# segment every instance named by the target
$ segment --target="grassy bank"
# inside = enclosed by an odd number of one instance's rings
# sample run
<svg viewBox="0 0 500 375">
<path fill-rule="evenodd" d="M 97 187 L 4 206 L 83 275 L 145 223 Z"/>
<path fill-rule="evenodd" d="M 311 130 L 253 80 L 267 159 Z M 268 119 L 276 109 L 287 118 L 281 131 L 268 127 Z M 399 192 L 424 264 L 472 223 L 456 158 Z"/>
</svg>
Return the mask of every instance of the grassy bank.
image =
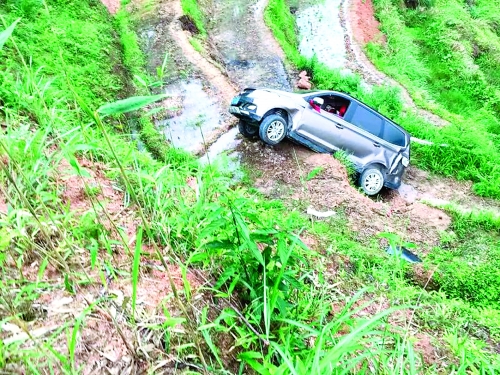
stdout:
<svg viewBox="0 0 500 375">
<path fill-rule="evenodd" d="M 116 103 L 136 66 L 120 50 L 120 35 L 109 25 L 109 34 L 75 34 L 61 46 L 59 37 L 44 45 L 39 34 L 25 31 L 59 28 L 61 34 L 81 22 L 81 29 L 114 24 L 98 2 L 85 0 L 75 10 L 62 1 L 49 1 L 35 10 L 31 19 L 23 19 L 1 51 L 0 70 L 5 83 L 17 94 L 1 95 L 0 137 L 0 369 L 12 373 L 80 373 L 110 369 L 117 372 L 200 371 L 211 373 L 263 373 L 301 374 L 312 371 L 323 374 L 350 371 L 360 373 L 417 373 L 481 371 L 494 374 L 499 359 L 482 342 L 499 340 L 496 310 L 481 310 L 461 300 L 452 300 L 440 293 L 428 293 L 407 277 L 408 266 L 382 254 L 377 245 L 360 244 L 341 217 L 315 223 L 292 207 L 265 198 L 227 173 L 223 159 L 206 166 L 175 148 L 162 149 L 161 140 L 154 137 L 156 146 L 148 152 L 138 150 L 132 137 L 119 125 L 126 120 L 121 113 L 132 107 L 131 101 Z M 446 359 L 437 364 L 426 361 L 412 348 L 419 335 L 431 336 Z M 63 48 L 69 50 L 85 43 L 96 47 L 91 62 L 81 55 L 55 63 Z M 74 80 L 72 74 L 95 60 L 104 66 L 97 81 Z M 306 247 L 300 238 L 313 235 L 321 244 L 316 252 Z M 19 17 L 21 11 L 1 5 L 0 12 L 8 14 L 7 25 Z M 143 120 L 143 132 L 152 125 L 144 110 L 128 112 Z M 43 73 L 47 62 L 52 62 L 50 73 Z M 109 92 L 108 83 L 115 82 L 115 92 Z"/>
<path fill-rule="evenodd" d="M 412 146 L 412 162 L 422 168 L 443 175 L 474 182 L 474 190 L 477 195 L 500 199 L 500 148 L 500 138 L 495 132 L 499 120 L 491 109 L 494 101 L 482 101 L 480 106 L 484 108 L 474 113 L 470 110 L 471 119 L 466 116 L 450 115 L 452 125 L 439 129 L 412 113 L 403 110 L 401 99 L 397 88 L 377 88 L 372 92 L 365 89 L 361 84 L 360 78 L 355 75 L 343 75 L 337 70 L 330 69 L 313 59 L 306 59 L 298 53 L 294 19 L 289 10 L 288 5 L 284 0 L 272 0 L 265 13 L 266 21 L 291 62 L 299 68 L 308 70 L 316 87 L 320 89 L 333 89 L 346 92 L 358 98 L 388 116 L 408 130 L 413 136 L 435 142 L 436 146 L 424 146 L 416 144 Z M 402 55 L 412 62 L 407 64 L 390 60 L 383 62 L 387 66 L 391 66 L 393 71 L 399 66 L 404 65 L 404 71 L 412 72 L 415 77 L 424 76 L 422 62 L 414 58 L 412 50 L 416 46 L 406 41 L 409 31 L 399 33 L 398 13 L 390 12 L 386 18 L 392 22 L 394 39 L 398 41 L 397 48 L 387 49 L 388 55 L 393 49 L 400 52 L 395 59 Z M 386 11 L 397 8 L 388 0 L 382 8 Z M 441 92 L 448 92 L 447 85 L 441 85 Z M 495 86 L 490 85 L 487 92 L 494 91 Z M 400 80 L 406 85 L 408 78 Z M 453 82 L 461 83 L 461 78 Z M 447 147 L 437 146 L 446 143 Z M 449 110 L 441 113 L 450 114 Z"/>
</svg>

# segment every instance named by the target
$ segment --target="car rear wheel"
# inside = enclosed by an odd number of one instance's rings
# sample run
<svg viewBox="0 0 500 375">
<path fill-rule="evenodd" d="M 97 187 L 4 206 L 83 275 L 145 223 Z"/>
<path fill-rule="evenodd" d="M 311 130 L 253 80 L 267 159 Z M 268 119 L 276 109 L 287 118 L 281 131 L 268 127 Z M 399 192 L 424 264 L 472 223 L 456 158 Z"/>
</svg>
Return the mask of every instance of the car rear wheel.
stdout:
<svg viewBox="0 0 500 375">
<path fill-rule="evenodd" d="M 259 128 L 255 126 L 253 126 L 244 121 L 239 120 L 238 127 L 239 131 L 244 137 L 249 138 L 253 138 L 257 136 L 259 132 Z"/>
<path fill-rule="evenodd" d="M 262 141 L 270 145 L 276 145 L 284 139 L 286 135 L 287 124 L 285 119 L 278 115 L 270 115 L 265 117 L 260 126 L 259 131 L 259 135 Z"/>
<path fill-rule="evenodd" d="M 379 168 L 375 167 L 370 167 L 363 171 L 360 177 L 360 184 L 365 194 L 370 195 L 375 195 L 379 193 L 382 188 L 384 184 L 384 178 L 382 173 Z"/>
</svg>

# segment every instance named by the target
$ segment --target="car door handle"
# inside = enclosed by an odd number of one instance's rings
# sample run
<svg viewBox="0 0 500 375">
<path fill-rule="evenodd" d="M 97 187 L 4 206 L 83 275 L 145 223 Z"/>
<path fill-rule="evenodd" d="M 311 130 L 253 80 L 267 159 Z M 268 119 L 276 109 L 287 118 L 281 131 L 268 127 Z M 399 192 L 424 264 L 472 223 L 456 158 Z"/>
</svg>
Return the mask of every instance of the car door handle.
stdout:
<svg viewBox="0 0 500 375">
<path fill-rule="evenodd" d="M 376 142 L 374 142 L 373 145 L 378 148 L 379 146 L 380 148 L 380 144 Z"/>
<path fill-rule="evenodd" d="M 336 124 L 336 127 L 339 129 L 343 129 L 344 127 L 342 125 L 338 124 Z"/>
</svg>

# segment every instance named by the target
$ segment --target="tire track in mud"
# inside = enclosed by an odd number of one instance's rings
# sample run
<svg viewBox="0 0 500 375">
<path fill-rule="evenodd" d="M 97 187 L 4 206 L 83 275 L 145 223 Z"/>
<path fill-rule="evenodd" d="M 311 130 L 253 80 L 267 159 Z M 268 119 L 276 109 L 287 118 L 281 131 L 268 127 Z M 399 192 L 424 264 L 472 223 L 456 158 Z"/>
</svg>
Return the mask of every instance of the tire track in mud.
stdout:
<svg viewBox="0 0 500 375">
<path fill-rule="evenodd" d="M 229 79 L 241 89 L 245 87 L 266 87 L 291 91 L 292 87 L 287 70 L 283 61 L 285 55 L 263 21 L 263 12 L 269 0 L 214 0 L 212 4 L 211 19 L 208 27 L 208 31 L 228 74 Z"/>
</svg>

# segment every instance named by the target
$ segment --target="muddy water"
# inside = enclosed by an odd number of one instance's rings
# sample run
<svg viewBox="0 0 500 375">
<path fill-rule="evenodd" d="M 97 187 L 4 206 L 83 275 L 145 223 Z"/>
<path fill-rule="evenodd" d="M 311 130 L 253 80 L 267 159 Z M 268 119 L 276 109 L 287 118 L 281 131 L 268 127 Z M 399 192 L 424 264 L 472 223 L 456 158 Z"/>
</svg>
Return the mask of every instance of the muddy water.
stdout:
<svg viewBox="0 0 500 375">
<path fill-rule="evenodd" d="M 216 157 L 224 152 L 230 151 L 235 149 L 243 140 L 238 136 L 239 132 L 237 127 L 231 129 L 220 137 L 210 146 L 205 154 L 200 159 L 203 163 L 208 162 L 212 162 Z M 239 160 L 239 155 L 232 153 L 234 157 L 237 156 Z"/>
<path fill-rule="evenodd" d="M 172 30 L 175 26 L 180 29 L 178 18 L 170 3 L 160 1 L 157 12 L 144 19 L 139 31 L 142 48 L 147 59 L 147 65 L 148 71 L 152 77 L 157 77 L 157 67 L 161 67 L 166 56 L 165 73 L 163 79 L 165 85 L 163 89 L 158 90 L 171 96 L 176 107 L 180 107 L 180 111 L 167 111 L 171 117 L 158 120 L 155 124 L 165 135 L 172 145 L 193 152 L 198 152 L 205 148 L 205 143 L 211 141 L 211 136 L 224 126 L 229 116 L 225 107 L 214 93 L 217 91 L 198 69 L 197 67 L 190 63 L 188 57 L 178 44 Z"/>
<path fill-rule="evenodd" d="M 164 93 L 181 99 L 182 107 L 182 111 L 180 115 L 164 120 L 158 121 L 156 125 L 162 130 L 166 137 L 174 147 L 179 147 L 191 151 L 196 151 L 210 133 L 222 124 L 222 120 L 220 114 L 221 109 L 217 101 L 208 95 L 204 90 L 202 81 L 198 79 L 193 79 L 174 83 L 167 86 Z"/>
<path fill-rule="evenodd" d="M 265 1 L 245 0 L 214 0 L 213 16 L 209 25 L 210 33 L 228 73 L 230 79 L 241 88 L 248 87 L 266 87 L 291 91 L 291 87 L 286 69 L 279 55 L 268 47 L 261 24 L 263 20 L 256 21 L 255 14 L 261 14 Z"/>
<path fill-rule="evenodd" d="M 347 59 L 344 38 L 344 33 L 340 21 L 339 13 L 341 4 L 341 0 L 326 0 L 318 4 L 299 8 L 296 14 L 296 20 L 299 36 L 299 50 L 302 55 L 311 59 L 315 54 L 319 61 L 332 68 L 345 68 Z"/>
</svg>

